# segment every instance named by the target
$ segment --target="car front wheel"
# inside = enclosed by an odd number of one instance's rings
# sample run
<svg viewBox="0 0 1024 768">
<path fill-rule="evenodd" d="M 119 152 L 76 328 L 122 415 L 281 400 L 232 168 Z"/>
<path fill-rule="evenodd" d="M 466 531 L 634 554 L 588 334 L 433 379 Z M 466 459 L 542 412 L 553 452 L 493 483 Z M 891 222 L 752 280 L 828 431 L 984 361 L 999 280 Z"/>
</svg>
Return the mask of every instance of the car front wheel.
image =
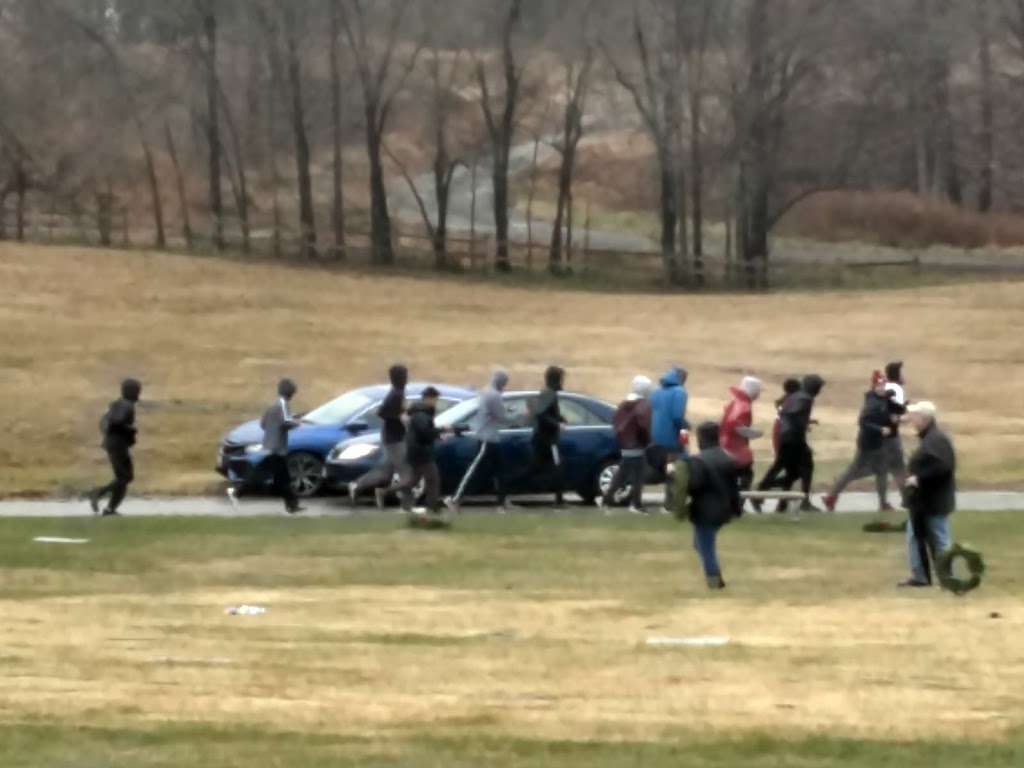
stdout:
<svg viewBox="0 0 1024 768">
<path fill-rule="evenodd" d="M 308 498 L 317 494 L 323 486 L 323 460 L 314 455 L 306 452 L 297 452 L 288 456 L 288 467 L 293 491 L 299 498 Z"/>
<path fill-rule="evenodd" d="M 595 497 L 605 495 L 611 486 L 619 466 L 619 462 L 613 459 L 609 459 L 602 464 L 595 478 Z M 624 505 L 628 501 L 631 491 L 631 486 L 628 485 L 617 491 L 612 503 L 618 506 Z"/>
</svg>

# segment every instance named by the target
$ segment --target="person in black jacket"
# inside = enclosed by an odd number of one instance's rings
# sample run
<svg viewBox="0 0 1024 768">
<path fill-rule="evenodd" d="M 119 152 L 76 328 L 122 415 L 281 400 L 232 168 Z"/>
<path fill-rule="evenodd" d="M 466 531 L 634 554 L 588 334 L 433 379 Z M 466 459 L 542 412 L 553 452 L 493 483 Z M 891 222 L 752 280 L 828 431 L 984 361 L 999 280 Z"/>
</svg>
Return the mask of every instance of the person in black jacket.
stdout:
<svg viewBox="0 0 1024 768">
<path fill-rule="evenodd" d="M 408 381 L 408 369 L 403 365 L 396 364 L 389 369 L 389 379 L 392 386 L 378 409 L 377 414 L 382 420 L 381 440 L 383 452 L 381 463 L 348 486 L 350 500 L 354 505 L 359 494 L 370 488 L 374 488 L 378 507 L 383 507 L 385 495 L 395 475 L 399 476 L 401 484 L 407 482 L 409 469 L 406 459 L 405 391 Z"/>
<path fill-rule="evenodd" d="M 688 486 L 690 496 L 689 515 L 694 527 L 694 546 L 700 557 L 709 589 L 723 589 L 725 585 L 717 555 L 717 536 L 720 529 L 742 513 L 742 504 L 739 488 L 739 468 L 734 459 L 720 445 L 719 425 L 713 422 L 706 422 L 698 427 L 698 441 L 700 453 L 689 462 L 690 474 Z"/>
<path fill-rule="evenodd" d="M 949 518 L 956 508 L 956 456 L 952 441 L 936 422 L 937 411 L 934 403 L 923 401 L 907 407 L 907 419 L 920 437 L 920 445 L 909 461 L 905 503 L 909 513 L 910 523 L 907 528 L 907 541 L 911 578 L 900 585 L 907 587 L 923 587 L 931 585 L 931 567 L 929 561 L 951 547 Z"/>
<path fill-rule="evenodd" d="M 863 406 L 859 416 L 859 425 L 855 458 L 843 474 L 839 477 L 823 501 L 828 512 L 834 512 L 840 495 L 849 483 L 871 475 L 875 477 L 880 511 L 888 509 L 887 492 L 886 461 L 884 441 L 893 434 L 894 417 L 889 406 L 889 397 L 886 391 L 886 378 L 879 370 L 872 374 L 872 388 L 866 393 Z"/>
<path fill-rule="evenodd" d="M 818 511 L 809 500 L 814 470 L 814 456 L 807 437 L 810 426 L 814 423 L 812 414 L 815 401 L 825 385 L 825 379 L 815 374 L 811 374 L 802 379 L 800 391 L 787 397 L 780 411 L 779 450 L 778 460 L 769 471 L 758 486 L 761 491 L 777 488 L 789 490 L 798 479 L 804 496 L 800 511 Z"/>
<path fill-rule="evenodd" d="M 139 381 L 130 378 L 123 381 L 121 385 L 121 397 L 110 404 L 100 423 L 103 440 L 103 446 L 108 456 L 115 478 L 109 484 L 95 489 L 87 495 L 93 514 L 100 514 L 100 501 L 109 495 L 109 500 L 106 507 L 102 512 L 102 516 L 115 516 L 119 514 L 118 510 L 126 495 L 128 487 L 134 480 L 134 469 L 130 448 L 136 444 L 137 431 L 135 424 L 135 407 L 141 396 L 142 386 Z"/>
<path fill-rule="evenodd" d="M 551 366 L 545 371 L 545 387 L 540 393 L 531 410 L 533 425 L 531 441 L 531 460 L 528 467 L 510 480 L 509 485 L 514 487 L 529 479 L 532 486 L 544 488 L 554 493 L 556 508 L 563 507 L 564 477 L 558 443 L 565 420 L 561 414 L 559 403 L 559 393 L 564 387 L 565 372 L 561 367 Z"/>
<path fill-rule="evenodd" d="M 403 509 L 408 513 L 413 513 L 413 488 L 422 480 L 425 486 L 426 508 L 431 515 L 439 515 L 441 508 L 440 497 L 440 475 L 435 459 L 434 448 L 437 441 L 444 433 L 436 427 L 434 422 L 437 404 L 440 392 L 432 386 L 423 390 L 420 400 L 409 409 L 409 421 L 406 438 L 406 454 L 405 458 L 410 470 L 406 478 L 398 489 Z"/>
</svg>

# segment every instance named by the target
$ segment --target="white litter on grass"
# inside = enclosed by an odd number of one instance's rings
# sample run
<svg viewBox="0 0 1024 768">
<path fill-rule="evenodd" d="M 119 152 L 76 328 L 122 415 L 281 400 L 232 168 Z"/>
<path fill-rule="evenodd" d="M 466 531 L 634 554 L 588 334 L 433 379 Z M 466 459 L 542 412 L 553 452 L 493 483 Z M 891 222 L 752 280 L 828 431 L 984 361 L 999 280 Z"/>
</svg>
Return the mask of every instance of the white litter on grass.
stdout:
<svg viewBox="0 0 1024 768">
<path fill-rule="evenodd" d="M 727 645 L 731 642 L 731 638 L 727 637 L 712 637 L 651 637 L 646 640 L 646 645 L 654 647 L 718 647 Z"/>
<path fill-rule="evenodd" d="M 258 615 L 265 614 L 268 609 L 263 606 L 242 604 L 238 606 L 231 606 L 226 609 L 225 613 L 229 615 Z"/>
<path fill-rule="evenodd" d="M 51 537 L 42 536 L 40 537 L 35 537 L 33 541 L 38 543 L 57 544 L 84 544 L 89 543 L 90 539 Z"/>
</svg>

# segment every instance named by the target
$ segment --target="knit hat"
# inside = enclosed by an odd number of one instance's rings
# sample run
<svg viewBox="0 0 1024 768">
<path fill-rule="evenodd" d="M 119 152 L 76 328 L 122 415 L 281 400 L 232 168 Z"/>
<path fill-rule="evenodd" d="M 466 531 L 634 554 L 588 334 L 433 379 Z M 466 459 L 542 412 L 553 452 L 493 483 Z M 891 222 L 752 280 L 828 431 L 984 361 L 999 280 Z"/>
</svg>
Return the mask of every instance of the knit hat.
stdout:
<svg viewBox="0 0 1024 768">
<path fill-rule="evenodd" d="M 642 375 L 638 375 L 632 380 L 630 398 L 635 399 L 644 399 L 648 397 L 653 387 L 653 383 L 650 378 Z"/>
<path fill-rule="evenodd" d="M 755 400 L 760 396 L 762 388 L 762 383 L 760 379 L 752 376 L 745 376 L 740 384 L 740 388 L 751 400 Z"/>
<path fill-rule="evenodd" d="M 903 361 L 895 361 L 887 364 L 885 370 L 886 379 L 890 382 L 897 383 L 901 383 L 902 379 L 902 373 Z"/>
</svg>

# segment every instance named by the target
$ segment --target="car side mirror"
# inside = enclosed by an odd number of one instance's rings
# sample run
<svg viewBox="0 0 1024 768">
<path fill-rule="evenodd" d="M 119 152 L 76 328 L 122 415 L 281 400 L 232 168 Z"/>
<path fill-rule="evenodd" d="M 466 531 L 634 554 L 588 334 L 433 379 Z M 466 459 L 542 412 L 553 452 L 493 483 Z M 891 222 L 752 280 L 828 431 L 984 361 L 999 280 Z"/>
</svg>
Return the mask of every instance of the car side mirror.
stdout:
<svg viewBox="0 0 1024 768">
<path fill-rule="evenodd" d="M 364 421 L 355 421 L 347 424 L 346 427 L 348 431 L 354 435 L 369 431 L 369 424 Z"/>
</svg>

